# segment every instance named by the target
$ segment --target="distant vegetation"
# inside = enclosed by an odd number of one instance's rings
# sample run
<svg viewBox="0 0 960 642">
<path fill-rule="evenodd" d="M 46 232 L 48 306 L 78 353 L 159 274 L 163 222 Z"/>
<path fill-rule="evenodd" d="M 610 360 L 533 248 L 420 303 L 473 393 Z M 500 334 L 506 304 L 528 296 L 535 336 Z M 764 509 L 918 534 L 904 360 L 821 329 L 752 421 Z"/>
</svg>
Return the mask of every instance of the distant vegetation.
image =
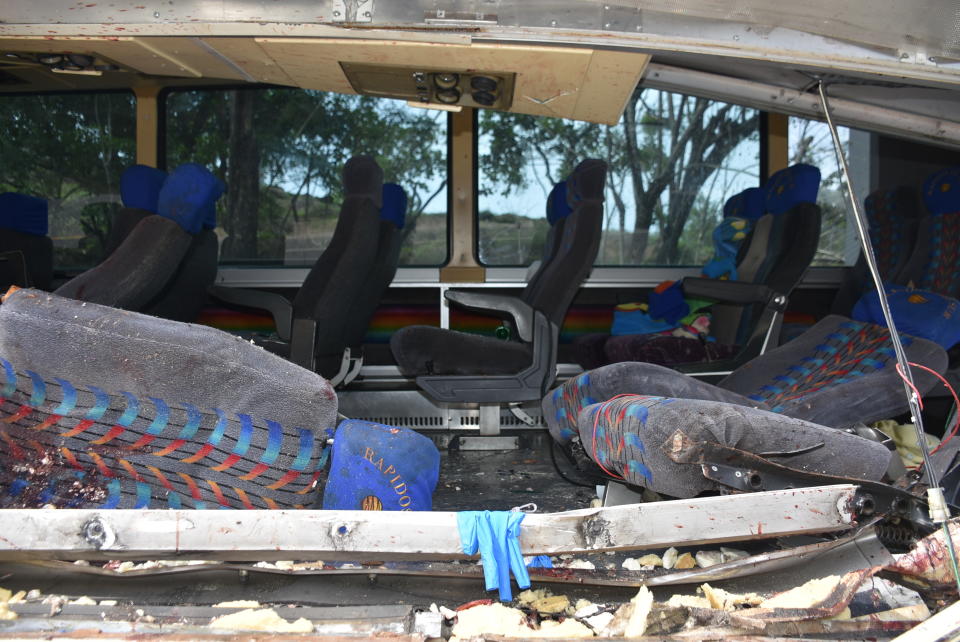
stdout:
<svg viewBox="0 0 960 642">
<path fill-rule="evenodd" d="M 340 172 L 347 159 L 362 152 L 373 155 L 384 169 L 386 180 L 402 184 L 410 199 L 401 264 L 439 265 L 447 258 L 445 114 L 413 109 L 394 101 L 292 89 L 176 90 L 165 96 L 167 168 L 186 162 L 202 163 L 223 179 L 229 188 L 217 206 L 222 261 L 264 264 L 309 264 L 323 250 L 335 226 L 342 196 Z M 598 264 L 700 264 L 710 257 L 712 231 L 734 184 L 755 184 L 759 169 L 753 147 L 758 141 L 758 113 L 752 109 L 640 88 L 630 98 L 622 121 L 612 126 L 481 110 L 481 190 L 498 205 L 479 214 L 479 256 L 489 265 L 526 265 L 540 257 L 548 229 L 542 210 L 520 214 L 511 207 L 513 193 L 560 181 L 584 157 L 604 158 L 609 164 L 604 234 Z M 19 191 L 48 198 L 59 266 L 85 266 L 100 260 L 110 222 L 120 206 L 119 177 L 134 162 L 135 104 L 130 93 L 103 93 L 1 98 L 0 115 L 5 134 L 0 138 L 0 191 Z M 830 230 L 843 229 L 844 204 L 828 199 L 820 260 L 833 263 L 843 256 L 843 235 Z M 813 130 L 804 134 L 793 161 L 818 162 L 830 150 Z M 825 186 L 838 185 L 836 175 L 825 176 Z"/>
</svg>

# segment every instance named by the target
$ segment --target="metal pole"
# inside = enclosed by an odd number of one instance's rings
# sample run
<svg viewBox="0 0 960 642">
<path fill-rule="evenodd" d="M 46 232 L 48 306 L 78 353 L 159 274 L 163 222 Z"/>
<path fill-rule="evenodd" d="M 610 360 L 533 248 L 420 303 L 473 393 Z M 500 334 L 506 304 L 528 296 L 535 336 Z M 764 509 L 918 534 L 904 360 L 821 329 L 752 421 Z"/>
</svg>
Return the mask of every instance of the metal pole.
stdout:
<svg viewBox="0 0 960 642">
<path fill-rule="evenodd" d="M 928 506 L 932 521 L 942 524 L 945 540 L 950 556 L 955 579 L 960 590 L 960 575 L 953 543 L 948 527 L 949 509 L 935 474 L 927 447 L 920 406 L 908 361 L 890 309 L 868 232 L 868 222 L 857 198 L 850 178 L 848 166 L 836 126 L 833 121 L 823 81 L 819 80 L 818 91 L 824 115 L 834 143 L 835 150 L 853 213 L 865 260 L 879 298 L 880 305 L 889 331 L 891 340 L 904 382 L 904 389 L 907 396 L 916 433 L 918 447 L 923 456 L 924 466 L 928 481 Z"/>
</svg>

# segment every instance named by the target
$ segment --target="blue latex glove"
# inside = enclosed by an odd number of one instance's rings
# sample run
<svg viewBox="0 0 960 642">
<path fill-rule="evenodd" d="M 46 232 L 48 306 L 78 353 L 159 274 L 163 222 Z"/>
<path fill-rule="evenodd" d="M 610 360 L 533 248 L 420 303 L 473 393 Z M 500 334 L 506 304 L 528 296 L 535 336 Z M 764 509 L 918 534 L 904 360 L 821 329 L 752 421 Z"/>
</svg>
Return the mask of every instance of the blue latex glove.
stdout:
<svg viewBox="0 0 960 642">
<path fill-rule="evenodd" d="M 530 560 L 528 564 L 527 563 L 528 568 L 553 568 L 552 562 L 549 556 L 545 555 L 537 555 Z"/>
<path fill-rule="evenodd" d="M 469 555 L 480 553 L 484 574 L 486 590 L 498 589 L 500 601 L 510 601 L 512 597 L 510 582 L 510 572 L 512 571 L 519 587 L 525 589 L 530 587 L 529 576 L 520 551 L 519 540 L 520 525 L 526 515 L 518 511 L 465 511 L 458 513 L 458 526 L 463 552 Z"/>
</svg>

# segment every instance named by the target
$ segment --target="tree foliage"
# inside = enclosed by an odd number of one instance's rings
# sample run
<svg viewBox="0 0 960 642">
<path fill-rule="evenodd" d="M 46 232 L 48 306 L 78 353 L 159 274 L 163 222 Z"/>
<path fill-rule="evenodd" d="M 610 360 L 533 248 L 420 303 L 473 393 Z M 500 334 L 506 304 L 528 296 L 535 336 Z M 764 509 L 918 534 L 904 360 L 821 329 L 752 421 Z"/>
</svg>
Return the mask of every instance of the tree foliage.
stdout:
<svg viewBox="0 0 960 642">
<path fill-rule="evenodd" d="M 225 260 L 276 261 L 298 257 L 296 243 L 304 243 L 303 260 L 312 260 L 332 232 L 342 195 L 340 173 L 345 162 L 354 154 L 372 154 L 384 169 L 385 179 L 403 185 L 410 198 L 402 263 L 439 264 L 447 254 L 447 231 L 442 213 L 447 176 L 445 114 L 408 108 L 397 101 L 286 88 L 176 90 L 165 95 L 165 159 L 168 169 L 189 161 L 208 167 L 229 186 L 218 208 Z M 630 97 L 623 119 L 613 126 L 484 110 L 480 112 L 480 194 L 495 204 L 480 215 L 480 255 L 491 264 L 525 264 L 538 258 L 547 230 L 541 205 L 534 211 L 517 211 L 514 195 L 525 190 L 547 191 L 586 157 L 604 158 L 609 164 L 601 262 L 617 264 L 696 264 L 709 256 L 712 230 L 735 183 L 741 189 L 757 179 L 758 112 L 704 99 L 638 88 Z M 135 104 L 128 92 L 5 97 L 0 102 L 4 136 L 0 137 L 1 189 L 47 197 L 61 265 L 88 265 L 98 260 L 110 221 L 119 204 L 119 175 L 134 162 Z M 797 133 L 792 161 L 822 165 L 830 149 L 812 124 Z M 843 226 L 843 204 L 825 203 L 825 230 Z M 834 234 L 822 244 L 825 259 L 838 261 L 843 250 L 841 235 Z M 824 175 L 824 188 L 839 182 L 834 171 Z"/>
<path fill-rule="evenodd" d="M 118 184 L 121 170 L 133 162 L 135 139 L 135 112 L 133 95 L 128 93 L 97 93 L 4 97 L 0 102 L 0 121 L 3 125 L 3 134 L 0 138 L 0 191 L 14 191 L 41 197 L 48 200 L 52 234 L 67 239 L 69 247 L 57 247 L 60 264 L 89 263 L 102 252 L 102 245 L 110 218 L 120 202 Z"/>
<path fill-rule="evenodd" d="M 638 88 L 632 95 L 620 124 L 610 127 L 589 123 L 492 112 L 481 113 L 481 134 L 489 143 L 489 151 L 480 157 L 487 176 L 495 177 L 496 185 L 485 186 L 488 194 L 506 195 L 529 186 L 532 173 L 526 170 L 535 165 L 534 179 L 548 187 L 566 175 L 579 160 L 590 157 L 606 159 L 608 167 L 606 255 L 616 263 L 682 263 L 702 254 L 710 242 L 709 230 L 717 222 L 723 195 L 716 182 L 721 170 L 729 170 L 729 156 L 745 141 L 758 139 L 757 111 L 704 99 Z M 656 243 L 649 242 L 656 232 Z M 689 222 L 697 223 L 691 231 Z"/>
</svg>

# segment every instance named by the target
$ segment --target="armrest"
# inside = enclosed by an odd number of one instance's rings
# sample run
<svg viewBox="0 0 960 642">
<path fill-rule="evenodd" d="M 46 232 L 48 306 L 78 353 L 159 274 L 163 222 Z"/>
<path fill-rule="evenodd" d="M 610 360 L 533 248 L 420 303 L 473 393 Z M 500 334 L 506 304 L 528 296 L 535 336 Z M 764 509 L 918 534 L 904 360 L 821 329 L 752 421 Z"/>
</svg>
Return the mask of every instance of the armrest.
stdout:
<svg viewBox="0 0 960 642">
<path fill-rule="evenodd" d="M 291 335 L 293 310 L 292 303 L 280 294 L 256 290 L 236 288 L 214 285 L 208 289 L 210 295 L 226 303 L 265 310 L 271 313 L 279 336 L 283 341 L 290 341 Z"/>
<path fill-rule="evenodd" d="M 757 303 L 773 304 L 785 310 L 787 298 L 762 284 L 754 284 L 735 281 L 694 277 L 683 278 L 683 290 L 685 295 L 690 298 L 705 299 L 734 304 L 745 305 Z"/>
<path fill-rule="evenodd" d="M 519 298 L 503 295 L 473 292 L 446 290 L 445 295 L 447 300 L 465 308 L 485 312 L 500 312 L 510 316 L 515 326 L 519 338 L 529 344 L 533 339 L 534 309 Z"/>
</svg>

